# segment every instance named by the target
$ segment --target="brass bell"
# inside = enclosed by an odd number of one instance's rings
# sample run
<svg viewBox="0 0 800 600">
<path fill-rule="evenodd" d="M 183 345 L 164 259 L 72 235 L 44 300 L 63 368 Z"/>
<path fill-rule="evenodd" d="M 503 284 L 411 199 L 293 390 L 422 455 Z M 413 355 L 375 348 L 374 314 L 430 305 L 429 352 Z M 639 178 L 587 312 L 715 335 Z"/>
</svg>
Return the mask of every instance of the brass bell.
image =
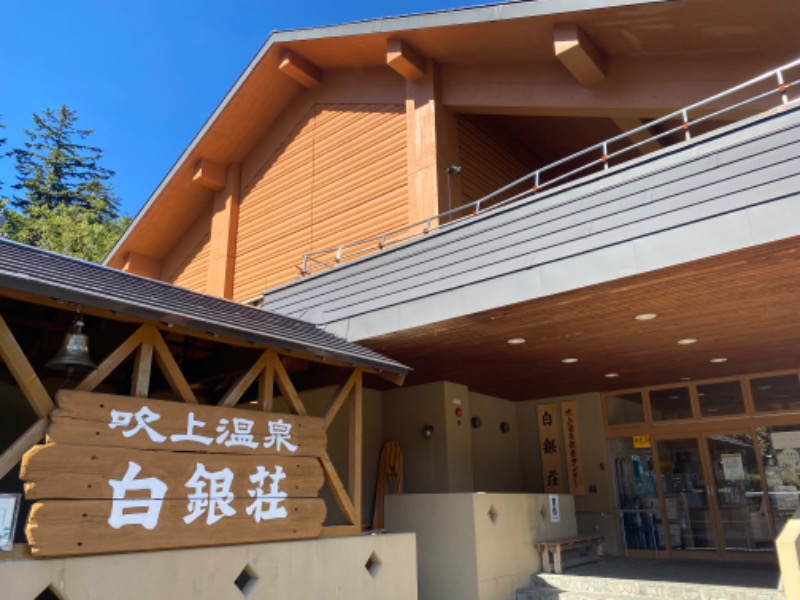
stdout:
<svg viewBox="0 0 800 600">
<path fill-rule="evenodd" d="M 88 340 L 88 336 L 81 332 L 83 322 L 77 319 L 71 331 L 66 334 L 58 352 L 53 358 L 46 362 L 45 366 L 52 369 L 59 370 L 69 370 L 90 371 L 95 369 L 96 365 L 89 355 Z"/>
</svg>

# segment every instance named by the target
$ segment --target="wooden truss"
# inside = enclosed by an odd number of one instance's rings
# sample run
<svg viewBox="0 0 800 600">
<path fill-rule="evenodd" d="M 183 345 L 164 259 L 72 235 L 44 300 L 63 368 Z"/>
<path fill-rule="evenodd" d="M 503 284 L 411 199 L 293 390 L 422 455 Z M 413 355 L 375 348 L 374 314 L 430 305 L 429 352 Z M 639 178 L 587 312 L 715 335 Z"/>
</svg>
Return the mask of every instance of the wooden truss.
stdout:
<svg viewBox="0 0 800 600">
<path fill-rule="evenodd" d="M 333 394 L 322 417 L 326 432 L 344 405 L 349 402 L 349 459 L 348 486 L 344 485 L 326 450 L 319 459 L 335 500 L 348 525 L 324 528 L 323 535 L 328 536 L 357 534 L 361 530 L 362 482 L 362 402 L 362 368 L 353 368 L 348 378 Z M 95 390 L 122 362 L 135 353 L 130 396 L 148 397 L 154 359 L 174 393 L 183 402 L 197 403 L 197 399 L 171 353 L 159 329 L 152 324 L 143 324 L 110 354 L 76 386 L 76 390 L 88 392 Z M 49 425 L 49 416 L 55 405 L 4 320 L 0 315 L 0 357 L 9 369 L 25 397 L 39 419 L 8 448 L 0 456 L 0 478 L 8 473 L 21 459 L 22 455 L 42 439 Z M 219 406 L 234 407 L 251 385 L 257 381 L 259 387 L 257 402 L 259 410 L 272 413 L 274 401 L 274 390 L 276 386 L 291 413 L 306 416 L 308 412 L 292 382 L 278 352 L 271 348 L 265 350 L 250 368 L 242 374 L 219 402 Z"/>
</svg>

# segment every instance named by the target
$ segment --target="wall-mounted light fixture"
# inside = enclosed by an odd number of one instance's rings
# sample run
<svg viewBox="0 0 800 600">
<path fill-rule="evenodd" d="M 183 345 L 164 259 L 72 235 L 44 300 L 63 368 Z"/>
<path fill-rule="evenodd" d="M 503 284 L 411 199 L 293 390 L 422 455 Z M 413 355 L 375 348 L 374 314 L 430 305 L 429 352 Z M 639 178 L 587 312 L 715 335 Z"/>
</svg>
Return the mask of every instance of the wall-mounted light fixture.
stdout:
<svg viewBox="0 0 800 600">
<path fill-rule="evenodd" d="M 509 432 L 511 428 L 509 423 L 504 421 L 500 423 L 500 431 L 505 434 Z"/>
<path fill-rule="evenodd" d="M 431 438 L 433 434 L 435 428 L 431 425 L 429 425 L 425 424 L 422 430 L 422 437 L 427 440 Z"/>
</svg>

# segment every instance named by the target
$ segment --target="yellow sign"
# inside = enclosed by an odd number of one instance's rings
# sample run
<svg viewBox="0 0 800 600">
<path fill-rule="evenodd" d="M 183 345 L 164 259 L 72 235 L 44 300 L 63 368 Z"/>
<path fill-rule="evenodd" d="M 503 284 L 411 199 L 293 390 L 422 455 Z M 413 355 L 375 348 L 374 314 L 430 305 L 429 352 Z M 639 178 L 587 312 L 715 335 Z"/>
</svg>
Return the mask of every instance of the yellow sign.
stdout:
<svg viewBox="0 0 800 600">
<path fill-rule="evenodd" d="M 651 448 L 650 437 L 649 433 L 643 435 L 637 435 L 633 436 L 633 448 Z"/>
</svg>

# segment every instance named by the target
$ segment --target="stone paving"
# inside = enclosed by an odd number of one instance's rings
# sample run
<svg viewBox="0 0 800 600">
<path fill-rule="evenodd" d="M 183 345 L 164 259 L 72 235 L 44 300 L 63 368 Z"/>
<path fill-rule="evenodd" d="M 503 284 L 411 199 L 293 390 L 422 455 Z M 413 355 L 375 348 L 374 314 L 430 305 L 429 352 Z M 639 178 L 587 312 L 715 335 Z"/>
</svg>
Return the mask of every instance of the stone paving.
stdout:
<svg viewBox="0 0 800 600">
<path fill-rule="evenodd" d="M 648 598 L 690 600 L 784 600 L 784 595 L 777 590 L 780 576 L 776 563 L 769 563 L 737 561 L 733 562 L 620 558 L 608 556 L 603 563 L 586 565 L 566 570 L 564 574 L 550 574 L 540 573 L 531 577 L 533 585 L 517 591 L 517 600 L 616 600 L 620 598 Z"/>
</svg>

